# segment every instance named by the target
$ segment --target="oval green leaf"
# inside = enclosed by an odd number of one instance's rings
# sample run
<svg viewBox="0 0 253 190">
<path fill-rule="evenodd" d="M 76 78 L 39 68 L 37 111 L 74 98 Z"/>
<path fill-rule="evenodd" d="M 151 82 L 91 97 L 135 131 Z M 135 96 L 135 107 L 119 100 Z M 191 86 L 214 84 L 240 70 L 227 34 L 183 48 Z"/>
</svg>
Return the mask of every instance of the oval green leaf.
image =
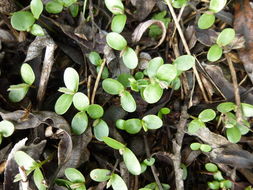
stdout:
<svg viewBox="0 0 253 190">
<path fill-rule="evenodd" d="M 138 160 L 135 155 L 130 149 L 126 148 L 123 151 L 123 159 L 129 172 L 134 175 L 139 175 L 141 172 L 141 166 Z"/>
<path fill-rule="evenodd" d="M 227 28 L 223 30 L 219 35 L 217 39 L 217 41 L 216 41 L 219 46 L 225 46 L 229 44 L 234 40 L 235 36 L 235 30 L 231 28 Z"/>
<path fill-rule="evenodd" d="M 144 122 L 146 127 L 149 129 L 157 129 L 161 127 L 162 127 L 163 123 L 162 121 L 158 116 L 154 115 L 148 115 L 144 117 L 143 117 L 142 121 Z"/>
<path fill-rule="evenodd" d="M 210 172 L 214 172 L 213 173 L 218 171 L 218 167 L 214 164 L 212 163 L 209 163 L 205 164 L 205 169 Z"/>
<path fill-rule="evenodd" d="M 227 2 L 227 0 L 211 0 L 210 2 L 209 9 L 215 12 L 216 13 L 222 10 L 225 6 Z"/>
<path fill-rule="evenodd" d="M 228 128 L 226 129 L 226 133 L 227 137 L 230 142 L 235 143 L 239 142 L 241 138 L 241 133 L 239 129 L 235 126 L 236 127 Z"/>
<path fill-rule="evenodd" d="M 138 63 L 138 58 L 135 52 L 132 48 L 128 47 L 126 47 L 123 52 L 122 59 L 123 57 L 123 62 L 127 68 L 131 69 L 135 69 L 137 67 Z"/>
<path fill-rule="evenodd" d="M 253 105 L 245 103 L 241 103 L 241 106 L 243 114 L 245 117 L 253 117 Z"/>
<path fill-rule="evenodd" d="M 165 64 L 161 66 L 160 66 L 158 70 L 157 71 L 156 77 L 160 80 L 164 80 L 165 81 L 170 82 L 176 78 L 177 74 L 177 69 L 174 65 L 170 64 Z"/>
<path fill-rule="evenodd" d="M 29 64 L 25 63 L 23 65 L 22 63 L 21 70 L 21 76 L 24 81 L 25 82 L 30 85 L 32 85 L 34 83 L 35 79 L 35 75 L 33 71 L 33 70 Z"/>
<path fill-rule="evenodd" d="M 232 102 L 225 102 L 223 103 L 222 103 L 217 106 L 217 110 L 222 113 L 226 113 L 236 109 L 236 105 Z"/>
<path fill-rule="evenodd" d="M 9 99 L 13 102 L 19 102 L 24 98 L 27 93 L 29 89 L 29 88 L 30 87 L 25 85 L 24 87 L 11 90 L 10 89 L 9 95 Z"/>
<path fill-rule="evenodd" d="M 44 36 L 45 34 L 42 27 L 41 26 L 37 24 L 33 24 L 30 32 L 32 32 L 30 33 L 36 36 Z"/>
<path fill-rule="evenodd" d="M 107 92 L 109 94 L 113 95 L 117 95 L 121 93 L 124 89 L 124 87 L 120 82 L 116 80 L 111 78 L 108 78 L 104 80 L 103 79 L 102 86 L 105 92 Z"/>
<path fill-rule="evenodd" d="M 199 150 L 201 146 L 201 144 L 199 143 L 192 143 L 190 146 L 191 149 L 195 151 Z"/>
<path fill-rule="evenodd" d="M 130 87 L 130 83 L 129 79 L 134 79 L 132 75 L 127 73 L 124 73 L 120 74 L 117 78 L 117 79 L 125 88 Z"/>
<path fill-rule="evenodd" d="M 211 146 L 206 144 L 202 144 L 200 147 L 200 150 L 203 152 L 209 152 L 213 149 L 212 148 Z"/>
<path fill-rule="evenodd" d="M 91 171 L 90 174 L 91 179 L 97 182 L 103 182 L 109 180 L 111 176 L 111 171 L 106 169 L 95 169 Z"/>
<path fill-rule="evenodd" d="M 73 133 L 79 135 L 80 135 L 87 129 L 88 123 L 88 118 L 85 112 L 78 112 L 73 118 L 71 122 L 71 128 Z"/>
<path fill-rule="evenodd" d="M 159 101 L 163 94 L 163 90 L 158 83 L 153 83 L 155 84 L 150 84 L 144 89 L 143 93 L 143 97 L 145 101 L 151 104 L 155 103 Z"/>
<path fill-rule="evenodd" d="M 60 3 L 56 0 L 51 0 L 53 1 L 50 1 L 46 4 L 45 8 L 48 13 L 56 14 L 62 12 L 63 8 L 63 4 Z"/>
<path fill-rule="evenodd" d="M 155 75 L 156 75 L 159 68 L 159 67 L 163 65 L 164 63 L 163 59 L 160 57 L 156 57 L 152 59 L 148 62 L 147 73 L 150 78 L 155 77 Z"/>
<path fill-rule="evenodd" d="M 55 107 L 55 112 L 60 115 L 64 114 L 68 110 L 72 103 L 73 95 L 65 94 L 64 94 L 60 96 L 56 102 Z"/>
<path fill-rule="evenodd" d="M 8 137 L 12 135 L 15 129 L 13 123 L 7 120 L 4 120 L 0 122 L 0 132 L 3 137 Z"/>
<path fill-rule="evenodd" d="M 214 62 L 220 59 L 222 55 L 223 51 L 221 47 L 219 45 L 215 44 L 211 46 L 208 51 L 207 55 L 207 59 L 212 62 Z"/>
<path fill-rule="evenodd" d="M 173 63 L 176 67 L 178 70 L 182 71 L 186 71 L 192 68 L 195 64 L 195 58 L 193 56 L 189 55 L 183 55 L 181 56 L 176 58 L 176 59 Z"/>
<path fill-rule="evenodd" d="M 126 146 L 118 141 L 112 138 L 108 137 L 104 137 L 102 138 L 105 143 L 109 146 L 114 149 L 118 149 L 117 150 L 125 148 Z"/>
<path fill-rule="evenodd" d="M 219 181 L 211 181 L 213 182 L 208 182 L 208 187 L 213 190 L 216 190 L 220 188 L 220 184 Z"/>
<path fill-rule="evenodd" d="M 214 14 L 210 13 L 205 13 L 201 15 L 198 21 L 198 27 L 201 29 L 207 29 L 211 27 L 214 23 L 215 22 L 215 18 Z"/>
<path fill-rule="evenodd" d="M 134 112 L 136 109 L 136 103 L 133 97 L 130 93 L 131 92 L 125 91 L 123 91 L 120 95 L 120 99 L 121 105 L 124 110 L 128 112 Z"/>
<path fill-rule="evenodd" d="M 120 15 L 115 15 L 112 20 L 111 26 L 111 30 L 114 32 L 120 33 L 122 32 L 124 28 L 126 23 L 127 17 L 125 14 L 118 14 Z"/>
<path fill-rule="evenodd" d="M 47 189 L 44 183 L 43 184 L 44 180 L 44 177 L 40 169 L 38 168 L 37 167 L 34 171 L 33 177 L 34 181 L 34 182 L 36 186 L 39 190 L 45 190 Z"/>
<path fill-rule="evenodd" d="M 70 12 L 72 16 L 72 17 L 76 17 L 78 15 L 79 11 L 79 5 L 77 4 L 72 4 L 69 8 Z"/>
<path fill-rule="evenodd" d="M 77 92 L 79 84 L 79 76 L 76 70 L 70 67 L 69 67 L 65 69 L 64 74 L 64 81 L 65 85 L 68 89 L 73 91 L 76 92 Z"/>
<path fill-rule="evenodd" d="M 84 93 L 78 92 L 74 94 L 73 99 L 73 103 L 76 109 L 78 109 L 80 111 L 84 111 L 89 105 L 89 99 Z"/>
<path fill-rule="evenodd" d="M 26 31 L 30 30 L 30 27 L 34 24 L 35 20 L 35 19 L 31 12 L 27 11 L 20 11 L 13 13 L 13 14 L 11 18 L 11 24 L 13 28 L 19 31 Z"/>
<path fill-rule="evenodd" d="M 124 6 L 122 2 L 120 1 L 122 0 L 105 0 L 105 4 L 108 9 L 114 14 L 116 15 L 119 14 L 123 14 L 124 12 Z"/>
<path fill-rule="evenodd" d="M 116 122 L 116 126 L 118 129 L 125 130 L 124 126 L 125 120 L 121 119 L 118 119 Z"/>
<path fill-rule="evenodd" d="M 201 121 L 197 119 L 195 119 L 191 121 L 188 125 L 188 132 L 192 134 L 196 133 L 199 129 L 205 127 L 205 126 L 204 122 Z"/>
<path fill-rule="evenodd" d="M 19 166 L 21 167 L 22 165 L 25 169 L 26 170 L 30 170 L 37 165 L 37 164 L 33 158 L 32 158 L 26 153 L 22 151 L 17 151 L 14 156 L 14 158 L 16 162 L 18 165 Z"/>
<path fill-rule="evenodd" d="M 87 110 L 88 115 L 93 119 L 97 119 L 102 117 L 104 113 L 104 111 L 102 107 L 100 105 L 96 104 L 93 104 L 89 105 L 89 106 Z"/>
<path fill-rule="evenodd" d="M 131 134 L 135 134 L 139 132 L 141 130 L 142 126 L 141 120 L 140 119 L 136 119 L 132 118 L 134 119 L 129 119 L 124 122 L 124 127 L 123 127 L 125 131 L 126 131 Z"/>
<path fill-rule="evenodd" d="M 85 179 L 82 173 L 76 169 L 74 168 L 68 168 L 66 169 L 65 169 L 64 173 L 67 179 L 71 181 L 71 182 L 78 183 L 84 183 L 85 181 Z"/>
<path fill-rule="evenodd" d="M 199 114 L 198 118 L 203 122 L 207 122 L 213 120 L 216 116 L 216 114 L 214 110 L 210 109 L 206 109 L 204 110 Z"/>
<path fill-rule="evenodd" d="M 124 181 L 119 175 L 115 174 L 114 173 L 111 177 L 111 183 L 113 190 L 128 190 L 128 189 L 125 182 Z"/>
<path fill-rule="evenodd" d="M 127 42 L 123 36 L 115 32 L 110 32 L 112 33 L 108 33 L 106 37 L 107 44 L 112 48 L 116 50 L 120 50 L 119 51 L 124 49 L 127 45 Z"/>
<path fill-rule="evenodd" d="M 93 51 L 89 53 L 88 56 L 89 61 L 94 65 L 97 66 L 101 65 L 102 61 L 101 57 L 100 56 L 97 52 Z"/>
<path fill-rule="evenodd" d="M 31 11 L 34 17 L 34 18 L 38 19 L 40 16 L 43 10 L 43 4 L 41 0 L 32 0 L 30 4 Z"/>
<path fill-rule="evenodd" d="M 96 124 L 93 129 L 94 133 L 94 137 L 95 136 L 97 140 L 102 141 L 103 141 L 103 137 L 108 137 L 109 133 L 109 128 L 106 122 L 101 119 L 97 122 L 95 120 Z"/>
</svg>

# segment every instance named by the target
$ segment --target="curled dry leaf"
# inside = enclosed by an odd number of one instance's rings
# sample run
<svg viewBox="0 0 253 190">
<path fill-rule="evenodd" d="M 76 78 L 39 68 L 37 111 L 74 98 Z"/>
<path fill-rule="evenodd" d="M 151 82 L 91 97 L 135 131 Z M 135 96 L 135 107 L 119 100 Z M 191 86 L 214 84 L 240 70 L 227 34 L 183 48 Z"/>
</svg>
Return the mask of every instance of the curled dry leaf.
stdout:
<svg viewBox="0 0 253 190">
<path fill-rule="evenodd" d="M 205 30 L 200 29 L 196 27 L 195 30 L 196 28 L 196 37 L 199 42 L 206 46 L 210 46 L 214 44 L 215 42 L 216 44 L 216 40 L 218 36 L 218 33 L 215 31 L 211 29 Z"/>
<path fill-rule="evenodd" d="M 164 40 L 166 36 L 166 28 L 163 22 L 158 20 L 150 20 L 143 22 L 138 25 L 134 31 L 132 35 L 132 41 L 135 43 L 139 41 L 144 33 L 151 25 L 155 24 L 159 26 L 162 30 L 162 34 L 161 38 L 159 42 L 154 48 L 156 48 L 161 45 Z"/>
</svg>

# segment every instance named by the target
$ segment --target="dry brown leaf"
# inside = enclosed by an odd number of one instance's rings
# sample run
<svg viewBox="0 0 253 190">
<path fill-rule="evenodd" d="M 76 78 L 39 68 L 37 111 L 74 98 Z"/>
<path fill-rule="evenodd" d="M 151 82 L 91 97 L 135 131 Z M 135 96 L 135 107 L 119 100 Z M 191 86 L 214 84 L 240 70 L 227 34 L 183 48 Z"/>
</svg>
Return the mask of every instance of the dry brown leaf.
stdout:
<svg viewBox="0 0 253 190">
<path fill-rule="evenodd" d="M 153 8 L 156 3 L 156 0 L 131 0 L 131 2 L 136 8 L 136 10 L 134 16 L 138 21 L 142 21 L 143 20 L 149 15 Z"/>
</svg>

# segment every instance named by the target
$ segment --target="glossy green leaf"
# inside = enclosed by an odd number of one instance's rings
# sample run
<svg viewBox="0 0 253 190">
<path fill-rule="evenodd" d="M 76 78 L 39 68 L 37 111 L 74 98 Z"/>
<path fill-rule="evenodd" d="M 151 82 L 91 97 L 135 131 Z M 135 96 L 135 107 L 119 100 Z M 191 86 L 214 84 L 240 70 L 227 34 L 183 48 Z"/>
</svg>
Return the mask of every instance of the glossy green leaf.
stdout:
<svg viewBox="0 0 253 190">
<path fill-rule="evenodd" d="M 124 126 L 125 120 L 121 119 L 118 119 L 116 122 L 116 126 L 118 129 L 125 130 Z"/>
<path fill-rule="evenodd" d="M 34 83 L 35 79 L 35 75 L 33 71 L 33 70 L 29 64 L 25 63 L 23 65 L 22 63 L 21 70 L 21 76 L 24 81 L 25 82 L 30 85 L 32 85 Z"/>
<path fill-rule="evenodd" d="M 109 134 L 109 128 L 106 122 L 101 119 L 98 121 L 93 122 L 96 123 L 93 127 L 94 134 L 97 140 L 102 141 L 103 141 L 103 137 L 107 137 Z"/>
<path fill-rule="evenodd" d="M 211 46 L 208 51 L 207 55 L 207 59 L 212 62 L 214 62 L 220 59 L 222 55 L 223 51 L 221 47 L 219 45 L 215 44 Z"/>
<path fill-rule="evenodd" d="M 227 2 L 227 0 L 211 0 L 210 2 L 209 9 L 215 12 L 216 13 L 222 10 L 225 6 Z"/>
<path fill-rule="evenodd" d="M 137 55 L 133 49 L 129 47 L 126 47 L 123 52 L 122 56 L 123 60 L 123 62 L 127 68 L 131 69 L 135 69 L 137 67 L 138 63 L 138 59 Z"/>
<path fill-rule="evenodd" d="M 129 79 L 134 79 L 132 75 L 127 73 L 123 73 L 119 75 L 117 79 L 125 88 L 130 87 L 130 83 Z"/>
<path fill-rule="evenodd" d="M 29 89 L 29 86 L 25 85 L 27 86 L 22 87 L 24 88 L 19 88 L 11 90 L 10 89 L 9 95 L 9 99 L 13 102 L 19 102 L 24 98 L 27 93 Z M 13 89 L 14 87 L 15 86 L 19 86 L 17 85 L 12 85 Z"/>
<path fill-rule="evenodd" d="M 133 97 L 130 92 L 126 91 L 123 91 L 120 95 L 120 99 L 121 105 L 124 110 L 128 112 L 134 112 L 136 109 L 136 103 Z"/>
<path fill-rule="evenodd" d="M 42 173 L 40 169 L 38 168 L 37 167 L 34 171 L 33 177 L 34 181 L 35 184 L 38 189 L 39 190 L 45 190 L 47 189 L 45 185 L 43 184 L 44 180 L 43 174 Z"/>
<path fill-rule="evenodd" d="M 70 67 L 69 67 L 65 69 L 64 74 L 64 82 L 66 87 L 71 90 L 75 92 L 77 92 L 79 84 L 79 76 L 76 70 Z"/>
<path fill-rule="evenodd" d="M 213 120 L 216 116 L 216 114 L 214 110 L 210 109 L 206 109 L 204 110 L 199 114 L 198 118 L 203 122 L 207 122 Z"/>
<path fill-rule="evenodd" d="M 64 173 L 67 179 L 71 181 L 72 182 L 76 183 L 80 183 L 85 182 L 85 179 L 82 173 L 76 169 L 74 168 L 68 168 L 66 169 L 65 169 Z"/>
<path fill-rule="evenodd" d="M 194 134 L 192 133 L 196 133 L 200 128 L 206 127 L 205 126 L 204 122 L 201 121 L 197 119 L 195 119 L 191 121 L 188 125 L 188 132 Z"/>
<path fill-rule="evenodd" d="M 35 19 L 31 12 L 27 11 L 17 11 L 19 12 L 14 12 L 11 18 L 11 24 L 13 28 L 19 31 L 26 31 L 30 30 L 30 27 L 34 24 L 35 20 Z"/>
<path fill-rule="evenodd" d="M 45 34 L 42 27 L 41 26 L 37 24 L 33 24 L 30 31 L 31 33 L 32 34 L 36 36 L 44 36 Z"/>
<path fill-rule="evenodd" d="M 78 1 L 76 0 L 60 0 L 63 4 L 65 7 L 69 7 L 70 6 L 74 3 Z"/>
<path fill-rule="evenodd" d="M 128 133 L 132 134 L 135 134 L 139 132 L 142 128 L 142 124 L 140 119 L 136 119 L 132 118 L 133 119 L 129 119 L 124 122 L 124 131 L 125 129 Z"/>
<path fill-rule="evenodd" d="M 219 171 L 215 172 L 213 175 L 214 179 L 219 181 L 224 180 L 224 179 L 221 172 Z"/>
<path fill-rule="evenodd" d="M 217 106 L 217 110 L 222 113 L 226 113 L 232 111 L 236 109 L 236 105 L 232 102 L 224 102 L 226 103 L 222 103 Z"/>
<path fill-rule="evenodd" d="M 219 35 L 217 39 L 217 41 L 216 41 L 219 46 L 225 46 L 229 44 L 234 40 L 235 36 L 235 30 L 231 28 L 227 28 L 223 30 Z"/>
<path fill-rule="evenodd" d="M 124 181 L 120 176 L 116 174 L 112 174 L 111 179 L 111 183 L 113 190 L 128 190 L 128 189 L 125 182 Z"/>
<path fill-rule="evenodd" d="M 165 115 L 169 114 L 170 113 L 170 109 L 166 107 L 162 108 L 161 108 L 158 113 L 158 118 L 159 116 L 162 120 L 162 116 Z"/>
<path fill-rule="evenodd" d="M 218 171 L 218 167 L 214 164 L 212 163 L 209 163 L 205 164 L 205 169 L 210 172 L 214 172 L 213 173 Z"/>
<path fill-rule="evenodd" d="M 77 16 L 79 12 L 79 5 L 77 4 L 72 4 L 69 8 L 70 12 L 72 16 L 73 17 L 77 17 Z"/>
<path fill-rule="evenodd" d="M 158 70 L 164 63 L 163 59 L 160 57 L 156 57 L 152 59 L 151 59 L 148 64 L 147 71 L 148 76 L 151 78 L 156 76 Z"/>
<path fill-rule="evenodd" d="M 103 182 L 109 180 L 111 176 L 111 171 L 106 169 L 95 169 L 91 171 L 90 174 L 91 179 L 97 182 Z"/>
<path fill-rule="evenodd" d="M 233 183 L 229 180 L 223 180 L 225 181 L 221 181 L 220 184 L 220 188 L 231 189 L 233 185 Z M 245 190 L 247 190 L 246 188 Z"/>
<path fill-rule="evenodd" d="M 160 80 L 164 80 L 165 81 L 170 82 L 176 78 L 177 74 L 177 69 L 174 65 L 170 64 L 163 64 L 165 65 L 161 65 L 157 71 L 156 77 Z"/>
<path fill-rule="evenodd" d="M 216 190 L 220 188 L 220 183 L 217 181 L 211 181 L 213 182 L 208 182 L 208 187 L 213 190 Z"/>
<path fill-rule="evenodd" d="M 127 17 L 125 14 L 118 14 L 120 15 L 115 15 L 112 20 L 111 26 L 111 30 L 114 32 L 120 33 L 122 32 L 124 28 L 126 23 Z"/>
<path fill-rule="evenodd" d="M 78 112 L 73 118 L 71 122 L 71 128 L 73 133 L 79 135 L 81 134 L 87 129 L 88 125 L 88 118 L 85 112 Z"/>
<path fill-rule="evenodd" d="M 43 4 L 41 0 L 32 0 L 30 4 L 31 11 L 34 17 L 34 18 L 38 19 L 40 16 L 43 10 Z"/>
<path fill-rule="evenodd" d="M 226 135 L 229 141 L 233 143 L 236 143 L 240 141 L 241 137 L 241 133 L 239 129 L 235 126 L 235 127 L 230 128 L 226 129 Z"/>
<path fill-rule="evenodd" d="M 92 104 L 88 106 L 87 112 L 89 116 L 93 119 L 98 119 L 102 117 L 104 113 L 104 110 L 103 109 L 100 105 L 96 104 Z"/>
<path fill-rule="evenodd" d="M 103 88 L 105 92 L 107 92 L 109 94 L 113 95 L 117 95 L 121 93 L 124 89 L 124 86 L 118 81 L 114 79 L 110 78 L 103 80 L 102 85 Z"/>
<path fill-rule="evenodd" d="M 119 14 L 123 14 L 124 12 L 124 6 L 122 2 L 120 1 L 122 0 L 105 0 L 105 4 L 108 9 L 114 14 L 116 15 Z"/>
<path fill-rule="evenodd" d="M 67 112 L 67 111 L 71 105 L 72 103 L 73 95 L 65 94 L 64 94 L 60 96 L 57 100 L 55 104 L 55 107 L 54 108 L 56 113 L 60 115 L 61 115 Z"/>
<path fill-rule="evenodd" d="M 4 137 L 8 137 L 12 135 L 14 131 L 15 130 L 14 125 L 13 123 L 7 120 L 2 120 L 0 123 L 0 134 Z"/>
<path fill-rule="evenodd" d="M 199 143 L 192 143 L 190 146 L 191 149 L 197 151 L 195 150 L 199 150 L 201 146 L 201 144 Z"/>
<path fill-rule="evenodd" d="M 149 129 L 157 129 L 161 127 L 162 127 L 163 123 L 162 121 L 158 116 L 154 115 L 148 115 L 144 117 L 143 117 L 142 121 L 144 122 L 145 126 Z"/>
<path fill-rule="evenodd" d="M 161 98 L 163 94 L 163 90 L 158 83 L 153 83 L 155 84 L 150 84 L 144 89 L 143 93 L 143 97 L 145 101 L 151 104 L 158 102 Z"/>
<path fill-rule="evenodd" d="M 134 154 L 130 149 L 126 148 L 123 151 L 123 159 L 126 166 L 129 172 L 134 175 L 139 175 L 141 172 L 141 166 L 138 160 Z"/>
<path fill-rule="evenodd" d="M 202 14 L 199 19 L 198 22 L 198 27 L 201 29 L 207 29 L 211 27 L 214 23 L 215 22 L 215 18 L 214 14 L 208 12 L 203 14 Z"/>
<path fill-rule="evenodd" d="M 245 103 L 241 103 L 241 106 L 243 114 L 245 117 L 253 117 L 253 105 Z"/>
<path fill-rule="evenodd" d="M 212 149 L 212 147 L 206 144 L 202 144 L 200 147 L 200 150 L 203 152 L 210 152 Z"/>
<path fill-rule="evenodd" d="M 141 173 L 144 173 L 147 169 L 147 165 L 146 164 L 142 162 L 141 165 Z"/>
<path fill-rule="evenodd" d="M 89 61 L 94 65 L 97 66 L 101 65 L 102 61 L 101 57 L 100 56 L 97 52 L 93 51 L 89 53 L 88 56 Z"/>
<path fill-rule="evenodd" d="M 155 158 L 151 157 L 152 158 L 146 159 L 143 161 L 147 166 L 151 166 L 154 165 L 155 161 Z"/>
<path fill-rule="evenodd" d="M 74 94 L 73 99 L 73 103 L 76 109 L 78 109 L 80 111 L 84 111 L 89 105 L 89 99 L 84 93 L 78 92 Z"/>
<path fill-rule="evenodd" d="M 178 70 L 182 71 L 186 71 L 192 68 L 195 64 L 195 58 L 193 56 L 189 55 L 183 55 L 181 56 L 176 58 L 176 59 L 173 63 L 176 67 Z"/>
<path fill-rule="evenodd" d="M 32 158 L 26 153 L 22 151 L 18 151 L 14 154 L 14 158 L 16 162 L 20 167 L 23 166 L 25 170 L 30 170 L 36 166 L 37 164 L 33 158 Z"/>
<path fill-rule="evenodd" d="M 51 0 L 53 1 L 49 1 L 48 4 L 47 2 L 45 8 L 48 13 L 56 14 L 62 12 L 63 8 L 63 4 L 60 3 L 56 0 Z"/>
<path fill-rule="evenodd" d="M 143 79 L 144 77 L 144 76 L 143 72 L 139 71 L 135 73 L 134 78 L 137 80 Z"/>
<path fill-rule="evenodd" d="M 173 1 L 172 2 L 172 6 L 175 8 L 180 8 L 187 4 L 187 0 L 175 0 Z"/>
<path fill-rule="evenodd" d="M 118 141 L 112 138 L 108 137 L 104 137 L 102 138 L 105 143 L 109 146 L 114 149 L 118 149 L 117 150 L 125 148 L 126 146 Z"/>
<path fill-rule="evenodd" d="M 127 46 L 127 42 L 123 36 L 115 32 L 110 32 L 112 33 L 108 33 L 106 37 L 107 44 L 112 48 L 116 50 L 122 50 Z"/>
</svg>

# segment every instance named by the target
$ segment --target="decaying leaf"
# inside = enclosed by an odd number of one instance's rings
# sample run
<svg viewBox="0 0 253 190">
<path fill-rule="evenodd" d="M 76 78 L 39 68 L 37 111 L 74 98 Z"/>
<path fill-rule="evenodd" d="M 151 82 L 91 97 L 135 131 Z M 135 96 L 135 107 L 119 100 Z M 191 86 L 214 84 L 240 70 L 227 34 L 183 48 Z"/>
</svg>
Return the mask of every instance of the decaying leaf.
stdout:
<svg viewBox="0 0 253 190">
<path fill-rule="evenodd" d="M 137 20 L 141 21 L 143 20 L 149 15 L 153 8 L 156 3 L 156 0 L 131 0 L 131 2 L 136 8 L 136 10 L 134 16 Z"/>
</svg>

